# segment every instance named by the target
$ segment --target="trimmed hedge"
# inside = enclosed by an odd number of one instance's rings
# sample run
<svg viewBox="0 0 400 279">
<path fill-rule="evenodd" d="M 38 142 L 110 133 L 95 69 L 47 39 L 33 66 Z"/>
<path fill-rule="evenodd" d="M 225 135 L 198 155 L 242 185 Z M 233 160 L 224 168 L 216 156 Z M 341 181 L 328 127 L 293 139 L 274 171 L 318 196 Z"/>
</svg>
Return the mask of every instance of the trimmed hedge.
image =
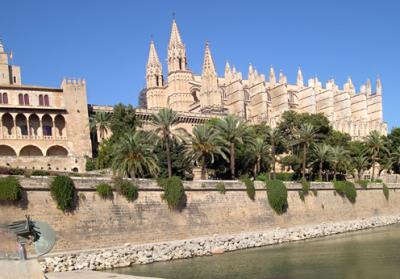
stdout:
<svg viewBox="0 0 400 279">
<path fill-rule="evenodd" d="M 279 180 L 268 180 L 266 183 L 268 201 L 270 205 L 275 212 L 280 215 L 286 212 L 286 211 L 288 207 L 287 194 L 287 190 L 283 182 Z"/>
<path fill-rule="evenodd" d="M 170 209 L 180 209 L 185 206 L 185 202 L 186 196 L 183 184 L 180 177 L 174 176 L 170 177 L 172 178 L 167 178 L 159 179 L 158 181 L 158 185 L 164 189 L 164 194 L 162 195 L 162 199 L 166 200 L 167 203 Z"/>
<path fill-rule="evenodd" d="M 351 203 L 355 203 L 357 195 L 357 192 L 355 187 L 353 183 L 348 181 L 333 181 L 334 186 L 337 193 L 343 197 L 345 196 Z"/>
<path fill-rule="evenodd" d="M 33 170 L 31 173 L 32 176 L 49 176 L 51 175 L 50 172 L 43 170 Z"/>
<path fill-rule="evenodd" d="M 0 202 L 12 202 L 19 201 L 22 197 L 22 189 L 18 181 L 15 177 L 9 176 L 8 177 L 0 178 Z"/>
<path fill-rule="evenodd" d="M 386 184 L 384 182 L 383 185 L 383 193 L 385 197 L 386 200 L 390 199 L 389 198 L 389 190 Z"/>
<path fill-rule="evenodd" d="M 216 188 L 218 192 L 219 191 L 221 194 L 225 194 L 226 192 L 225 184 L 223 182 L 219 182 L 216 184 Z"/>
<path fill-rule="evenodd" d="M 64 212 L 68 211 L 72 211 L 74 208 L 74 200 L 76 193 L 74 183 L 70 177 L 66 176 L 56 176 L 51 183 L 50 188 L 51 195 L 56 202 L 58 208 Z"/>
<path fill-rule="evenodd" d="M 247 176 L 242 176 L 240 179 L 240 181 L 244 183 L 246 187 L 246 191 L 249 198 L 254 201 L 255 199 L 255 194 L 256 194 L 255 190 L 254 181 L 253 181 Z"/>
<path fill-rule="evenodd" d="M 115 182 L 115 186 L 118 192 L 124 196 L 127 200 L 132 202 L 136 200 L 137 199 L 139 194 L 138 191 L 138 187 L 131 182 L 127 180 L 125 180 L 121 178 L 117 178 Z"/>
<path fill-rule="evenodd" d="M 99 195 L 101 198 L 106 199 L 111 199 L 113 196 L 112 188 L 109 184 L 105 183 L 101 183 L 96 186 L 96 191 Z"/>
<path fill-rule="evenodd" d="M 369 181 L 367 180 L 359 180 L 355 182 L 360 185 L 363 189 L 366 189 L 369 183 Z"/>
</svg>

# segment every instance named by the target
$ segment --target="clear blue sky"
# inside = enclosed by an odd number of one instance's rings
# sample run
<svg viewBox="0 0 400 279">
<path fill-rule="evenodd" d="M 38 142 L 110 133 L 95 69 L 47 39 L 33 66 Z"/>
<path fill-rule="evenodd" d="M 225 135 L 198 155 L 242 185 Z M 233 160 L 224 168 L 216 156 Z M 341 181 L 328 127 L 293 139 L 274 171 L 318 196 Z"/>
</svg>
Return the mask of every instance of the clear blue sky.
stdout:
<svg viewBox="0 0 400 279">
<path fill-rule="evenodd" d="M 400 1 L 295 1 L 216 1 L 201 0 L 191 1 L 168 1 L 162 0 L 140 1 L 38 0 L 1 0 L 0 34 L 8 50 L 13 50 L 15 64 L 22 66 L 23 83 L 47 86 L 58 86 L 64 76 L 86 78 L 88 85 L 88 96 L 90 104 L 114 104 L 119 102 L 137 104 L 138 91 L 145 86 L 145 67 L 150 39 L 153 35 L 160 58 L 165 62 L 173 10 L 187 49 L 189 67 L 196 73 L 200 73 L 205 41 L 209 40 L 218 72 L 222 75 L 226 59 L 246 76 L 250 61 L 260 72 L 268 73 L 269 66 L 273 65 L 276 70 L 282 69 L 290 82 L 294 82 L 298 65 L 302 68 L 306 80 L 316 74 L 322 82 L 333 77 L 341 87 L 350 74 L 357 88 L 370 77 L 374 88 L 376 76 L 380 75 L 383 83 L 384 117 L 390 127 L 400 126 L 400 15 Z"/>
</svg>

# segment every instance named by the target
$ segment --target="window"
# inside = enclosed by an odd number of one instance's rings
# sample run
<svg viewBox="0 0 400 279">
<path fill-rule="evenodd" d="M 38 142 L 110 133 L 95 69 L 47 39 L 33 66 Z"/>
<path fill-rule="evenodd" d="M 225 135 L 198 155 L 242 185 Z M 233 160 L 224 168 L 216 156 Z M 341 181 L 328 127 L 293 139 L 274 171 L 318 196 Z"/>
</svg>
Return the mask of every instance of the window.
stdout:
<svg viewBox="0 0 400 279">
<path fill-rule="evenodd" d="M 4 94 L 0 93 L 0 104 L 4 103 L 2 101 L 2 95 Z"/>
<path fill-rule="evenodd" d="M 24 103 L 25 105 L 29 105 L 29 96 L 30 95 L 26 94 L 24 96 Z"/>
<path fill-rule="evenodd" d="M 8 104 L 8 97 L 7 93 L 3 93 L 2 100 L 3 104 Z"/>
<path fill-rule="evenodd" d="M 48 95 L 45 95 L 44 98 L 44 105 L 46 106 L 50 106 L 49 102 L 49 98 Z"/>
<path fill-rule="evenodd" d="M 24 105 L 24 101 L 23 94 L 20 94 L 18 95 L 19 105 Z"/>
<path fill-rule="evenodd" d="M 14 78 L 14 83 L 16 83 L 16 77 L 14 75 L 13 80 Z"/>
<path fill-rule="evenodd" d="M 43 95 L 39 95 L 39 106 L 43 106 L 44 102 L 43 101 Z"/>
</svg>

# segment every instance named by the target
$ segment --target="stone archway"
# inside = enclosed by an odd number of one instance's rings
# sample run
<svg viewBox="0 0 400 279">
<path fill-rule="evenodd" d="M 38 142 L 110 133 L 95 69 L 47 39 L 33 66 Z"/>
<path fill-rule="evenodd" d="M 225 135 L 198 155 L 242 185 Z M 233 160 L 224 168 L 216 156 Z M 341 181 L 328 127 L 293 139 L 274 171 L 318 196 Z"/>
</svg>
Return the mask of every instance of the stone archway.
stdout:
<svg viewBox="0 0 400 279">
<path fill-rule="evenodd" d="M 24 146 L 20 151 L 19 156 L 43 156 L 43 154 L 41 150 L 36 146 L 32 145 L 26 145 L 28 146 Z"/>
<path fill-rule="evenodd" d="M 40 121 L 39 117 L 35 114 L 31 114 L 33 115 L 30 115 L 28 120 L 29 124 L 29 130 L 30 128 L 29 135 L 35 136 L 37 136 L 39 135 Z"/>
<path fill-rule="evenodd" d="M 55 117 L 55 121 L 56 135 L 59 136 L 65 136 L 65 127 L 66 125 L 65 120 L 63 116 L 59 114 Z"/>
<path fill-rule="evenodd" d="M 17 130 L 17 134 L 20 136 L 27 136 L 28 134 L 28 129 L 27 120 L 25 116 L 26 115 L 20 114 L 19 113 L 16 117 L 16 125 L 18 129 Z"/>
<path fill-rule="evenodd" d="M 8 113 L 7 113 L 2 116 L 3 136 L 4 135 L 12 135 L 13 133 L 14 125 L 14 121 L 12 115 Z"/>
<path fill-rule="evenodd" d="M 47 114 L 44 114 L 42 118 L 42 122 L 43 136 L 52 136 L 53 134 L 53 122 L 51 117 Z"/>
<path fill-rule="evenodd" d="M 58 145 L 54 145 L 49 148 L 46 153 L 46 156 L 52 156 L 63 157 L 68 156 L 68 152 L 66 148 L 63 147 Z"/>
<path fill-rule="evenodd" d="M 11 147 L 7 145 L 0 145 L 0 157 L 7 156 L 15 156 L 17 155 L 14 149 Z"/>
</svg>

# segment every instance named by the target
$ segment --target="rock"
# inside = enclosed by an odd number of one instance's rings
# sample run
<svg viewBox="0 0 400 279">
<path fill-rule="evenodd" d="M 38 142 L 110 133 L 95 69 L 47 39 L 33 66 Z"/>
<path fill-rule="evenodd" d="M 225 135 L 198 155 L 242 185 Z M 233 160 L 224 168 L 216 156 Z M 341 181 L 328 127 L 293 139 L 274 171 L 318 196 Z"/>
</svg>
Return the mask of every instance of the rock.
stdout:
<svg viewBox="0 0 400 279">
<path fill-rule="evenodd" d="M 225 251 L 223 247 L 213 247 L 211 250 L 211 252 L 213 255 L 218 254 L 223 254 Z"/>
</svg>

